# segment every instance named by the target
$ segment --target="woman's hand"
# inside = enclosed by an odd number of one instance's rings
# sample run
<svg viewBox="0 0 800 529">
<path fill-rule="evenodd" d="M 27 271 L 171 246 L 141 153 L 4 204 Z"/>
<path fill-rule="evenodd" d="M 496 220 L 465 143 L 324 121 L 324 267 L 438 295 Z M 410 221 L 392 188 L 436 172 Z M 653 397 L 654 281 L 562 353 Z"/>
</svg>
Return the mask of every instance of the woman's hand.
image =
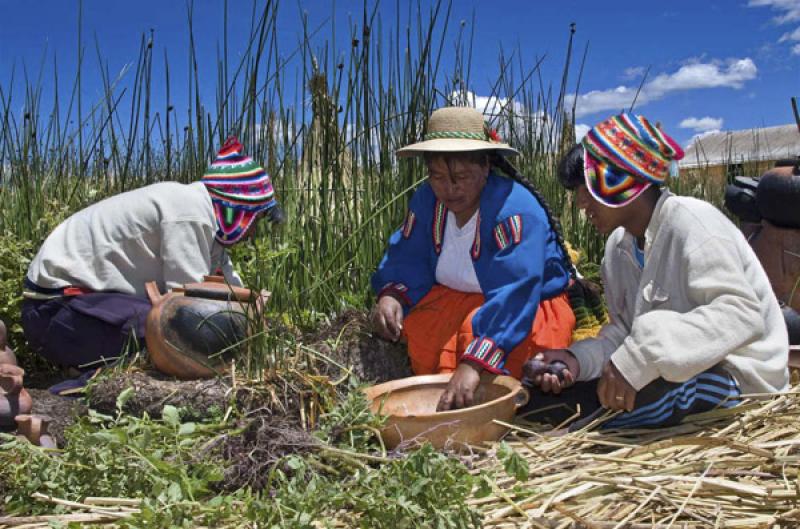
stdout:
<svg viewBox="0 0 800 529">
<path fill-rule="evenodd" d="M 523 381 L 540 387 L 543 392 L 551 392 L 558 395 L 562 390 L 573 385 L 577 379 L 580 371 L 579 364 L 575 356 L 569 351 L 565 349 L 556 349 L 540 352 L 523 364 Z M 560 366 L 560 372 L 553 372 L 552 366 Z"/>
<path fill-rule="evenodd" d="M 379 298 L 373 310 L 371 319 L 374 330 L 382 337 L 390 341 L 395 342 L 400 338 L 403 326 L 403 310 L 401 302 L 391 295 L 385 295 Z"/>
<path fill-rule="evenodd" d="M 597 388 L 598 397 L 602 406 L 610 410 L 618 410 L 633 411 L 635 405 L 636 391 L 629 383 L 609 359 L 605 366 Z"/>
<path fill-rule="evenodd" d="M 452 376 L 448 385 L 439 400 L 436 411 L 444 411 L 472 406 L 473 404 L 474 394 L 480 383 L 480 374 L 482 369 L 478 366 L 467 361 L 463 361 L 458 366 Z"/>
</svg>

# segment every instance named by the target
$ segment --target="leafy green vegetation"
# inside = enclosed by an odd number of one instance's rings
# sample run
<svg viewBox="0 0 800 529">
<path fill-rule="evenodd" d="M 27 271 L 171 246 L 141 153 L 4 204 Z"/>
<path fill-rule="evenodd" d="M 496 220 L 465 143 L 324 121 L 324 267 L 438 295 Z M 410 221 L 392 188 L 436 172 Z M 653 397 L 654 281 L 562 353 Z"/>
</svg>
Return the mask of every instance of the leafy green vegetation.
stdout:
<svg viewBox="0 0 800 529">
<path fill-rule="evenodd" d="M 57 513 L 65 509 L 30 499 L 36 493 L 76 502 L 86 497 L 113 497 L 141 499 L 140 512 L 120 522 L 127 527 L 188 527 L 253 521 L 261 527 L 312 527 L 312 522 L 341 518 L 349 526 L 372 527 L 430 527 L 463 528 L 480 526 L 477 514 L 465 503 L 477 481 L 462 463 L 426 446 L 403 459 L 369 455 L 368 451 L 376 447 L 374 432 L 381 421 L 368 412 L 368 404 L 360 391 L 352 392 L 321 419 L 317 449 L 305 457 L 290 455 L 277 462 L 270 471 L 268 485 L 261 491 L 244 489 L 222 494 L 218 488 L 227 462 L 209 448 L 216 436 L 237 435 L 235 425 L 221 420 L 205 423 L 181 422 L 179 410 L 166 405 L 160 420 L 126 415 L 122 410 L 132 391 L 127 389 L 117 400 L 118 412 L 114 417 L 93 413 L 69 428 L 64 450 L 46 450 L 4 435 L 6 442 L 0 446 L 0 481 L 6 513 L 22 514 Z M 353 436 L 353 432 L 366 432 L 366 436 Z"/>
</svg>

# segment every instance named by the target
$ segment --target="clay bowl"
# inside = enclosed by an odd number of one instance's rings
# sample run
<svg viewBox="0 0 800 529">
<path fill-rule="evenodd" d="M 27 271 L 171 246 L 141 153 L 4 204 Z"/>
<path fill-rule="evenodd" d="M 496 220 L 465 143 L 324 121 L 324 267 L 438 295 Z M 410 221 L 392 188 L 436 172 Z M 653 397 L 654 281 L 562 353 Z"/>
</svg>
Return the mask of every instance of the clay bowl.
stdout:
<svg viewBox="0 0 800 529">
<path fill-rule="evenodd" d="M 57 448 L 54 438 L 49 434 L 48 427 L 51 420 L 48 416 L 21 414 L 16 416 L 15 420 L 17 424 L 17 434 L 35 445 L 47 448 Z"/>
<path fill-rule="evenodd" d="M 27 414 L 32 409 L 32 400 L 30 395 L 23 387 L 24 370 L 14 365 L 8 364 L 0 364 L 0 426 L 10 426 L 15 424 L 14 418 L 20 414 Z"/>
<path fill-rule="evenodd" d="M 234 353 L 234 345 L 245 339 L 247 331 L 247 316 L 241 302 L 197 297 L 173 291 L 161 296 L 155 283 L 147 283 L 147 292 L 153 307 L 147 317 L 145 339 L 150 357 L 157 370 L 181 379 L 193 379 L 208 378 L 224 373 Z"/>
<path fill-rule="evenodd" d="M 452 374 L 416 376 L 383 383 L 366 389 L 367 398 L 371 400 L 371 412 L 389 416 L 381 432 L 382 440 L 389 450 L 401 445 L 413 445 L 428 441 L 437 449 L 448 448 L 463 450 L 486 441 L 496 441 L 508 432 L 508 428 L 495 423 L 494 419 L 508 423 L 512 422 L 517 409 L 528 401 L 528 393 L 516 378 L 484 373 L 481 377 L 481 383 L 475 395 L 475 403 L 472 407 L 436 413 L 436 406 L 450 379 Z"/>
</svg>

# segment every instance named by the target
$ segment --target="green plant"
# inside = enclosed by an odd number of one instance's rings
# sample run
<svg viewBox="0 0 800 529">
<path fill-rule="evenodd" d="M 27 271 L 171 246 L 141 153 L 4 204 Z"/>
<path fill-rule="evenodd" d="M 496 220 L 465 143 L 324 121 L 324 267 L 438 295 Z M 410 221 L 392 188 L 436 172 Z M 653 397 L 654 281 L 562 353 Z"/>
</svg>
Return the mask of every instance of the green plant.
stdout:
<svg viewBox="0 0 800 529">
<path fill-rule="evenodd" d="M 315 435 L 327 444 L 344 447 L 360 452 L 364 452 L 375 448 L 380 438 L 379 431 L 385 422 L 385 417 L 373 414 L 370 410 L 370 404 L 363 390 L 363 385 L 358 384 L 355 380 L 350 379 L 345 394 L 331 410 L 320 417 L 320 423 Z"/>
<path fill-rule="evenodd" d="M 363 528 L 450 528 L 455 529 L 481 527 L 479 515 L 466 504 L 476 480 L 462 463 L 436 451 L 428 444 L 407 457 L 390 462 L 377 470 L 354 476 L 353 481 L 359 485 L 352 488 L 342 487 L 341 492 L 342 503 L 355 513 L 353 524 Z"/>
<path fill-rule="evenodd" d="M 32 257 L 33 249 L 30 241 L 22 240 L 13 232 L 8 230 L 0 236 L 0 320 L 9 323 L 9 337 L 11 346 L 18 349 L 23 344 L 22 329 L 19 323 L 20 319 L 20 304 L 22 300 L 22 281 L 27 270 L 27 265 Z"/>
<path fill-rule="evenodd" d="M 177 408 L 165 406 L 160 421 L 123 415 L 122 409 L 132 390 L 125 390 L 118 400 L 116 417 L 90 412 L 88 416 L 69 428 L 66 434 L 66 447 L 62 450 L 46 450 L 4 434 L 5 443 L 0 446 L 0 479 L 7 493 L 4 502 L 6 511 L 13 513 L 31 513 L 48 512 L 51 506 L 30 501 L 31 494 L 39 492 L 65 499 L 78 501 L 87 496 L 149 498 L 157 505 L 171 504 L 185 500 L 194 501 L 208 495 L 211 485 L 222 479 L 221 462 L 210 460 L 197 460 L 192 456 L 200 444 L 208 439 L 209 434 L 223 428 L 222 424 L 181 423 Z"/>
</svg>

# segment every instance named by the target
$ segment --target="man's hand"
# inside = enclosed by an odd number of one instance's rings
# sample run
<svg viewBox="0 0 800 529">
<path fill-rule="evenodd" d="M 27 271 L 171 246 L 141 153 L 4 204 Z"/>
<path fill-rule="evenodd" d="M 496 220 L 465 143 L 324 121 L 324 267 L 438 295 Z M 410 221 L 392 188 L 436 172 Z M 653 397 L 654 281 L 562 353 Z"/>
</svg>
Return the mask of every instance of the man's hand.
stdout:
<svg viewBox="0 0 800 529">
<path fill-rule="evenodd" d="M 602 406 L 610 410 L 618 410 L 633 411 L 635 405 L 636 391 L 628 382 L 612 362 L 609 360 L 605 366 L 597 388 L 598 397 Z"/>
<path fill-rule="evenodd" d="M 562 390 L 573 385 L 579 376 L 580 368 L 577 360 L 571 352 L 565 349 L 556 349 L 540 352 L 523 364 L 523 380 L 539 387 L 544 392 L 551 392 L 558 395 Z M 560 373 L 554 373 L 550 366 L 555 362 L 561 365 Z"/>
<path fill-rule="evenodd" d="M 267 306 L 269 301 L 271 297 L 271 292 L 267 290 L 261 290 L 255 298 L 255 304 L 257 311 L 257 313 L 262 315 L 262 317 L 266 315 L 267 311 Z"/>
<path fill-rule="evenodd" d="M 465 408 L 473 405 L 474 394 L 480 383 L 480 375 L 482 368 L 467 361 L 462 361 L 455 370 L 449 383 L 439 400 L 436 411 L 446 411 L 452 409 Z"/>
<path fill-rule="evenodd" d="M 374 330 L 382 337 L 393 342 L 397 341 L 400 337 L 402 331 L 403 313 L 402 305 L 399 300 L 391 295 L 385 295 L 380 297 L 378 301 L 373 309 L 371 318 Z"/>
</svg>

